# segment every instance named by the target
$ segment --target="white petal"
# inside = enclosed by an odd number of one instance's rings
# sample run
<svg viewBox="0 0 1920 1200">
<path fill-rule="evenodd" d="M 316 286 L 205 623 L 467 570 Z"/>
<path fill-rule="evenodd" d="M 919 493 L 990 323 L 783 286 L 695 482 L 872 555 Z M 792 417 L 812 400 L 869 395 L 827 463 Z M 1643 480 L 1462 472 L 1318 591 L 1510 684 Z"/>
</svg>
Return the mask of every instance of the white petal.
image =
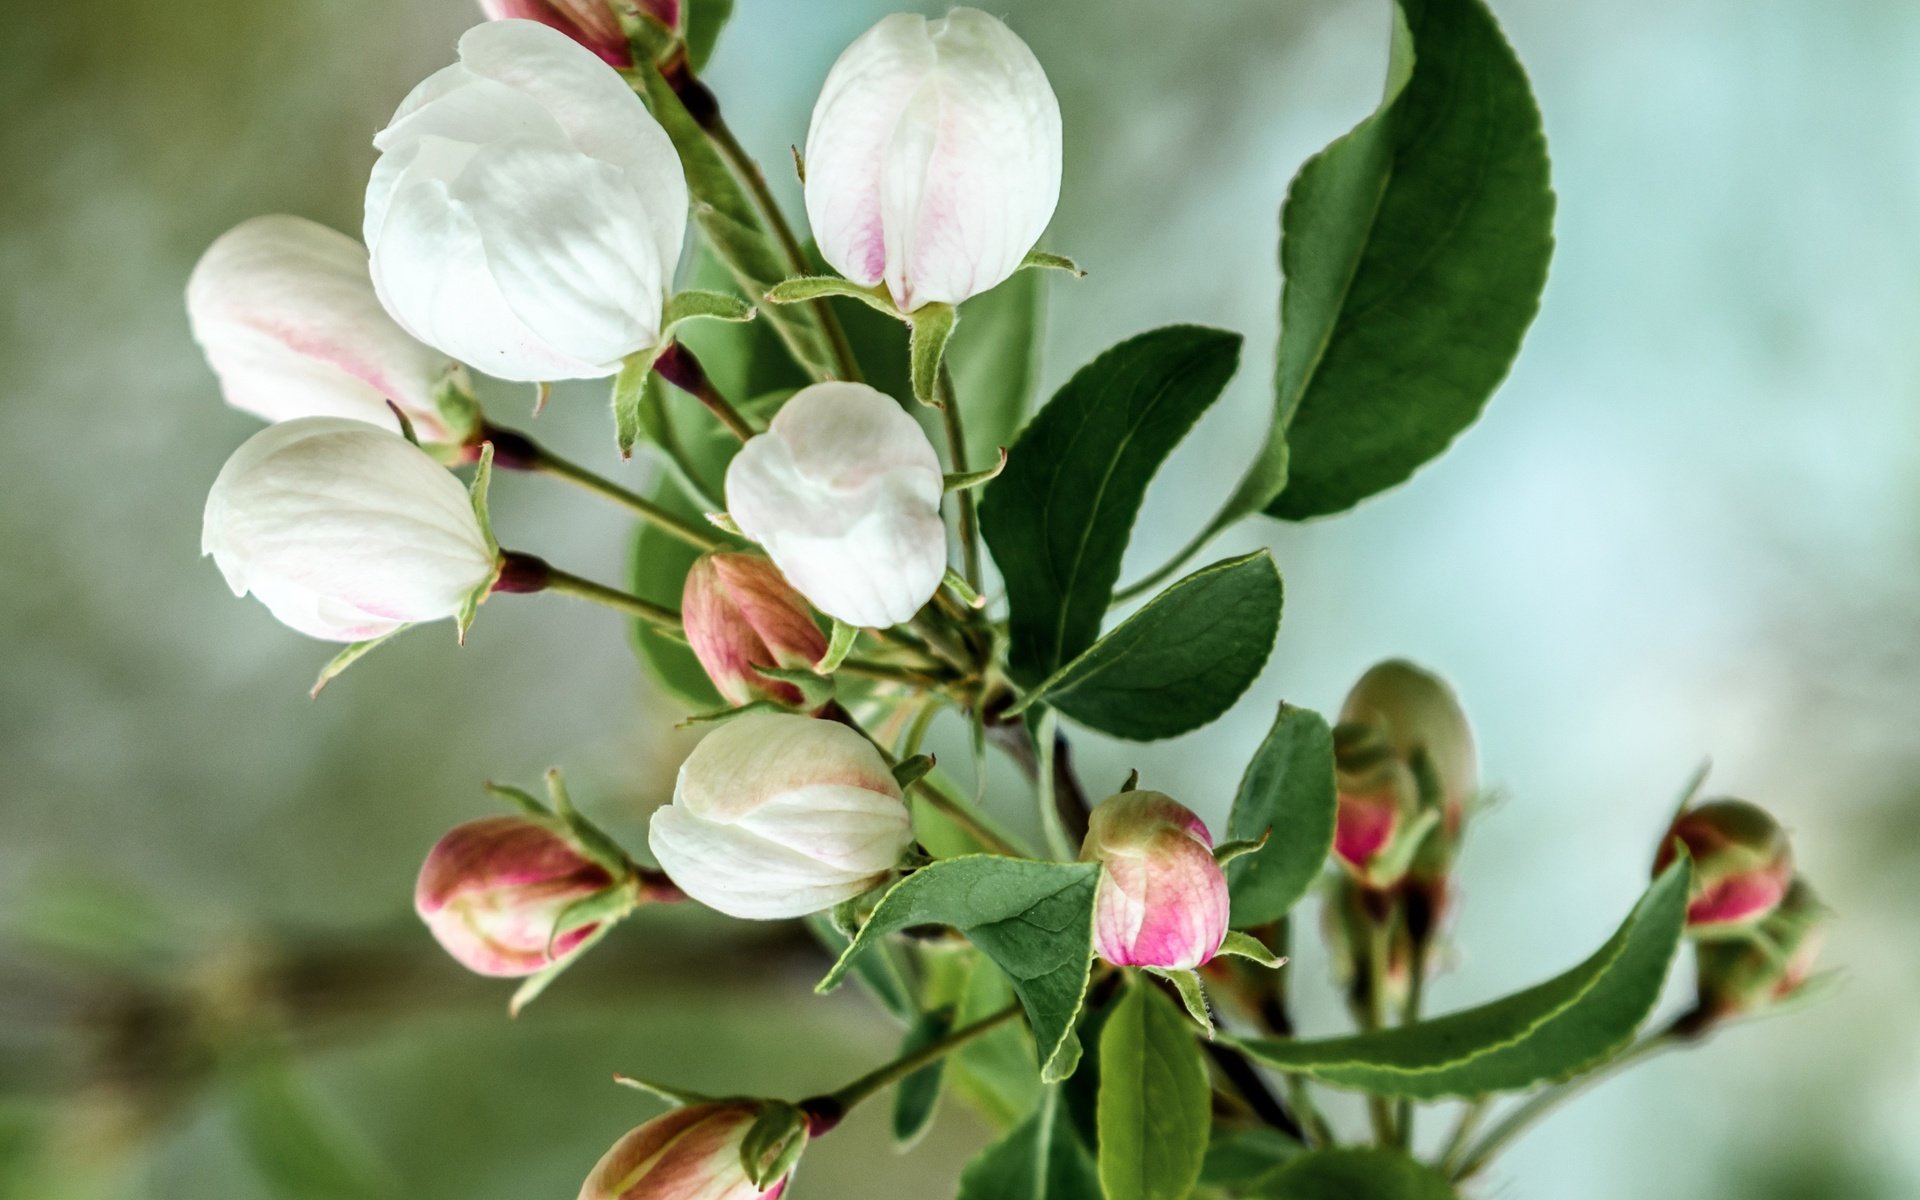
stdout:
<svg viewBox="0 0 1920 1200">
<path fill-rule="evenodd" d="M 736 826 L 833 868 L 861 875 L 887 871 L 895 866 L 912 839 L 910 814 L 900 797 L 859 787 L 831 784 L 815 784 L 780 793 L 742 817 Z"/>
<path fill-rule="evenodd" d="M 883 758 L 863 736 L 842 724 L 795 715 L 755 713 L 728 720 L 708 734 L 681 765 L 673 803 L 705 819 L 733 824 L 782 794 L 813 785 L 827 783 L 858 787 L 898 799 L 899 791 Z"/>
<path fill-rule="evenodd" d="M 649 825 L 649 847 L 664 871 L 684 892 L 711 908 L 742 919 L 783 919 L 819 911 L 865 891 L 876 880 L 871 876 L 839 871 L 739 828 L 702 820 L 675 804 L 655 811 Z"/>
<path fill-rule="evenodd" d="M 423 439 L 444 440 L 448 434 L 432 401 L 432 390 L 446 359 L 408 336 L 383 310 L 369 279 L 366 251 L 349 237 L 300 217 L 274 215 L 250 219 L 217 239 L 197 264 L 186 290 L 190 324 L 232 405 L 274 421 L 314 415 L 344 416 L 398 429 L 385 401 L 391 399 L 405 411 Z"/>
</svg>

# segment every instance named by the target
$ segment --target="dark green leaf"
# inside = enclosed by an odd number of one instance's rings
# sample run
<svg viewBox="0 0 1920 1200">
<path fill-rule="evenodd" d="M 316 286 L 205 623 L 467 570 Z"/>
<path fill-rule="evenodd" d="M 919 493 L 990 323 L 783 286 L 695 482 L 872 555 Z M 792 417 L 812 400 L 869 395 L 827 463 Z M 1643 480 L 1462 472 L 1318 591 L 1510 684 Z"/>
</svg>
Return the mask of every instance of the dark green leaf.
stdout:
<svg viewBox="0 0 1920 1200">
<path fill-rule="evenodd" d="M 836 986 L 850 966 L 889 934 L 916 925 L 940 924 L 957 928 L 1009 975 L 1033 1029 L 1043 1080 L 1052 1081 L 1070 1076 L 1080 1049 L 1072 1031 L 1086 991 L 1091 962 L 1093 898 L 1099 867 L 1091 863 L 1050 863 L 982 855 L 943 860 L 909 875 L 886 893 L 859 934 L 819 986 L 822 992 Z"/>
<path fill-rule="evenodd" d="M 722 29 L 732 13 L 735 0 L 682 0 L 683 17 L 689 64 L 697 72 L 704 68 L 710 57 Z"/>
<path fill-rule="evenodd" d="M 1202 1185 L 1238 1191 L 1243 1186 L 1271 1174 L 1275 1167 L 1301 1154 L 1304 1150 L 1300 1143 L 1275 1129 L 1265 1126 L 1217 1133 L 1210 1141 L 1199 1178 Z"/>
<path fill-rule="evenodd" d="M 1134 337 L 1104 353 L 1074 375 L 1019 435 L 1006 471 L 986 488 L 980 512 L 984 534 L 1006 583 L 1010 609 L 1010 663 L 1016 679 L 1030 685 L 1044 679 L 1095 642 L 1110 600 L 1133 523 L 1152 473 L 1224 387 L 1237 365 L 1241 339 L 1236 334 L 1190 326 L 1172 326 Z"/>
<path fill-rule="evenodd" d="M 931 1124 L 940 1094 L 946 1060 L 940 1059 L 901 1080 L 894 1090 L 892 1114 L 892 1128 L 895 1142 L 905 1147 L 916 1142 Z M 901 1057 L 917 1052 L 946 1036 L 955 1026 L 955 1008 L 945 1007 L 920 1013 L 908 1031 L 899 1051 Z"/>
<path fill-rule="evenodd" d="M 1209 1076 L 1188 1020 L 1158 988 L 1136 976 L 1106 1021 L 1099 1041 L 1098 1172 L 1106 1200 L 1182 1200 L 1197 1182 L 1211 1127 Z"/>
<path fill-rule="evenodd" d="M 1277 358 L 1275 423 L 1268 447 L 1224 516 L 1232 518 L 1261 507 L 1274 516 L 1297 520 L 1341 511 L 1406 479 L 1472 423 L 1507 372 L 1538 306 L 1552 247 L 1553 198 L 1541 120 L 1524 71 L 1481 0 L 1401 0 L 1396 14 L 1386 99 L 1377 113 L 1306 164 L 1291 186 L 1282 216 L 1282 334 Z"/>
<path fill-rule="evenodd" d="M 1332 735 L 1326 721 L 1315 712 L 1283 703 L 1271 728 L 1255 752 L 1239 784 L 1229 820 L 1229 837 L 1250 840 L 1272 830 L 1264 846 L 1227 864 L 1232 899 L 1232 923 L 1240 927 L 1278 920 L 1303 896 L 1324 867 L 1332 847 L 1336 814 Z"/>
<path fill-rule="evenodd" d="M 982 1152 L 962 1171 L 957 1200 L 1101 1200 L 1101 1191 L 1092 1159 L 1060 1108 L 1055 1089 L 1047 1089 L 1035 1111 L 1008 1135 Z"/>
<path fill-rule="evenodd" d="M 1457 1200 L 1457 1194 L 1443 1176 L 1399 1151 L 1373 1148 L 1327 1149 L 1301 1154 L 1245 1189 L 1245 1195 L 1263 1200 Z"/>
<path fill-rule="evenodd" d="M 1422 1100 L 1510 1091 L 1572 1076 L 1600 1063 L 1629 1042 L 1656 1002 L 1682 932 L 1690 871 L 1685 861 L 1675 863 L 1655 882 L 1614 936 L 1587 961 L 1542 984 L 1480 1007 L 1385 1031 L 1316 1041 L 1260 1040 L 1244 1044 L 1263 1063 L 1339 1086 Z"/>
<path fill-rule="evenodd" d="M 1028 694 L 1026 704 L 1040 699 L 1085 725 L 1119 737 L 1146 741 L 1173 736 L 1202 726 L 1224 713 L 1256 678 L 1266 661 L 1280 620 L 1283 585 L 1268 552 L 1261 551 L 1213 564 L 1180 580 Z"/>
</svg>

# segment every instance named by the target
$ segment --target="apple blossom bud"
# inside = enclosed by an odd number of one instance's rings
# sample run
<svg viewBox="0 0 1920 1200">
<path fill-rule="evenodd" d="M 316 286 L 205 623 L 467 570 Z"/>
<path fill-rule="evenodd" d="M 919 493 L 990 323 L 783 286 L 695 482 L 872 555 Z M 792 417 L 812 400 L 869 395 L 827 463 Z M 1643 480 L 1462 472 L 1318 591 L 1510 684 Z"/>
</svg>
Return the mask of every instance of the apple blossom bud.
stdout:
<svg viewBox="0 0 1920 1200">
<path fill-rule="evenodd" d="M 272 422 L 307 416 L 349 417 L 399 431 L 388 401 L 405 414 L 421 439 L 435 443 L 453 440 L 433 400 L 434 387 L 449 365 L 445 357 L 414 340 L 383 310 L 370 281 L 367 253 L 353 238 L 297 216 L 271 215 L 249 219 L 218 238 L 201 257 L 188 282 L 186 297 L 190 326 L 231 405 Z"/>
<path fill-rule="evenodd" d="M 1754 927 L 1751 936 L 1701 942 L 1697 949 L 1699 1007 L 1712 1021 L 1763 1009 L 1792 997 L 1805 985 L 1820 951 L 1828 911 L 1802 879 L 1795 878 L 1776 909 Z"/>
<path fill-rule="evenodd" d="M 480 8 L 489 20 L 520 19 L 535 21 L 558 30 L 587 48 L 614 67 L 633 66 L 631 48 L 612 7 L 612 0 L 479 0 Z M 638 9 L 669 28 L 677 26 L 679 0 L 639 0 Z"/>
<path fill-rule="evenodd" d="M 956 304 L 1010 277 L 1043 233 L 1058 201 L 1063 163 L 1060 108 L 1043 69 L 1026 44 L 994 16 L 963 6 L 932 22 L 916 13 L 886 16 L 845 50 L 829 72 L 813 112 L 806 145 L 805 206 L 823 258 L 843 277 L 866 286 L 884 283 L 898 308 L 907 313 L 929 302 Z"/>
<path fill-rule="evenodd" d="M 1457 833 L 1466 804 L 1478 789 L 1478 764 L 1472 731 L 1452 689 L 1436 675 L 1404 660 L 1388 660 L 1369 669 L 1348 695 L 1341 713 L 1340 722 L 1373 726 L 1383 734 L 1393 755 L 1420 776 L 1427 775 L 1438 789 L 1443 832 Z"/>
<path fill-rule="evenodd" d="M 683 592 L 682 619 L 688 643 L 717 689 L 730 704 L 738 705 L 769 698 L 791 706 L 802 703 L 801 690 L 793 684 L 760 676 L 754 667 L 808 668 L 825 656 L 827 644 L 806 603 L 769 560 L 754 555 L 725 553 L 703 555 L 689 571 Z"/>
<path fill-rule="evenodd" d="M 1755 805 L 1734 798 L 1704 802 L 1680 814 L 1666 834 L 1656 855 L 1654 871 L 1656 875 L 1675 858 L 1677 843 L 1685 846 L 1693 860 L 1692 891 L 1687 916 L 1689 931 L 1715 932 L 1748 927 L 1771 913 L 1781 902 L 1792 880 L 1792 857 L 1786 834 L 1771 815 Z"/>
<path fill-rule="evenodd" d="M 760 1107 L 750 1102 L 699 1103 L 671 1110 L 625 1134 L 598 1162 L 583 1185 L 578 1200 L 776 1200 L 791 1174 L 768 1183 L 764 1190 L 751 1181 L 742 1160 L 742 1145 L 760 1114 Z"/>
<path fill-rule="evenodd" d="M 1431 825 L 1416 822 L 1421 797 L 1412 770 L 1393 753 L 1392 747 L 1378 729 L 1368 725 L 1342 723 L 1334 729 L 1337 802 L 1334 853 L 1337 860 L 1360 881 L 1376 889 L 1391 887 L 1406 876 L 1416 847 L 1407 845 L 1407 839 L 1425 836 Z"/>
<path fill-rule="evenodd" d="M 769 431 L 751 438 L 731 461 L 724 481 L 729 513 L 743 532 L 766 550 L 787 580 L 819 610 L 852 626 L 885 627 L 906 622 L 932 597 L 946 571 L 946 531 L 939 512 L 944 483 L 938 456 L 919 425 L 895 401 L 862 383 L 828 382 L 807 387 L 790 398 L 773 419 Z"/>
<path fill-rule="evenodd" d="M 603 377 L 616 373 L 625 357 L 658 343 L 666 299 L 685 233 L 688 193 L 680 163 L 667 135 L 616 71 L 559 31 L 531 20 L 501 20 L 475 26 L 460 39 L 460 62 L 429 77 L 406 98 L 374 143 L 381 153 L 367 187 L 364 231 L 378 296 L 400 324 L 429 345 L 499 378 L 526 381 Z"/>
<path fill-rule="evenodd" d="M 1187 970 L 1206 964 L 1216 955 L 1228 931 L 1229 899 L 1224 873 L 1214 858 L 1211 838 L 1203 822 L 1185 807 L 1159 792 L 1136 790 L 1118 793 L 1094 807 L 1080 857 L 1101 862 L 1102 868 L 1095 899 L 1095 951 L 1113 965 Z"/>
<path fill-rule="evenodd" d="M 447 952 L 473 972 L 491 976 L 522 976 L 536 973 L 574 950 L 598 928 L 597 922 L 562 930 L 556 925 L 569 906 L 622 885 L 604 866 L 586 857 L 569 839 L 543 823 L 520 817 L 497 817 L 470 822 L 454 828 L 433 847 L 417 879 L 415 910 Z"/>
<path fill-rule="evenodd" d="M 721 912 L 745 919 L 779 919 L 817 912 L 865 892 L 885 879 L 912 841 L 911 820 L 900 789 L 881 754 L 861 734 L 843 724 L 796 715 L 753 713 L 726 720 L 695 747 L 680 769 L 672 802 L 654 812 L 648 841 L 664 872 L 689 896 Z"/>
<path fill-rule="evenodd" d="M 408 624 L 455 617 L 496 571 L 497 557 L 477 519 L 466 489 L 430 456 L 397 434 L 357 420 L 310 416 L 273 425 L 254 435 L 229 458 L 210 490 L 203 519 L 202 553 L 211 555 L 236 596 L 251 593 L 289 627 L 318 639 L 347 642 L 376 638 Z"/>
</svg>

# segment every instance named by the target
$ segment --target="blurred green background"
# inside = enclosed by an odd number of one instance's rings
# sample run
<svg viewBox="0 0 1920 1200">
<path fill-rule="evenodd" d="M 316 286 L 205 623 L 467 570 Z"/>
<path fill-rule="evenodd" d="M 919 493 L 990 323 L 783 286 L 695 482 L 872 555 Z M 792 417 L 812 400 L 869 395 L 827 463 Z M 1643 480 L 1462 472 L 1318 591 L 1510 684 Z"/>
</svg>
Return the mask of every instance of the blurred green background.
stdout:
<svg viewBox="0 0 1920 1200">
<path fill-rule="evenodd" d="M 286 210 L 356 231 L 372 132 L 476 16 L 467 0 L 208 0 L 193 4 L 16 5 L 0 38 L 0 280 L 0 480 L 0 1197 L 43 1199 L 399 1196 L 472 1200 L 570 1196 L 601 1149 L 651 1108 L 607 1081 L 619 1069 L 713 1090 L 800 1094 L 843 1082 L 898 1036 L 856 992 L 812 998 L 818 956 L 782 929 L 734 930 L 690 913 L 643 914 L 514 1025 L 503 1016 L 508 986 L 466 978 L 410 918 L 411 874 L 441 830 L 491 809 L 477 785 L 566 765 L 583 802 L 636 844 L 688 741 L 634 667 L 617 619 L 555 598 L 491 603 L 463 651 L 443 628 L 404 639 L 310 702 L 305 688 L 326 652 L 229 595 L 196 547 L 203 490 L 254 422 L 225 408 L 186 331 L 180 289 L 201 248 L 248 215 Z M 1232 716 L 1191 737 L 1147 747 L 1080 741 L 1087 777 L 1117 781 L 1130 766 L 1218 823 L 1244 760 L 1280 698 L 1329 709 L 1368 662 L 1404 653 L 1449 675 L 1462 692 L 1503 803 L 1472 832 L 1457 969 L 1434 988 L 1438 1006 L 1472 1003 L 1562 968 L 1599 941 L 1632 900 L 1676 789 L 1709 753 L 1714 787 L 1771 805 L 1793 829 L 1802 866 L 1840 913 L 1828 950 L 1847 986 L 1819 1007 L 1660 1061 L 1568 1107 L 1503 1162 L 1483 1191 L 1500 1197 L 1909 1197 L 1920 1194 L 1920 889 L 1920 340 L 1919 6 L 1887 0 L 1756 6 L 1725 0 L 1498 1 L 1495 6 L 1533 76 L 1555 158 L 1559 248 L 1540 321 L 1483 423 L 1409 485 L 1344 516 L 1295 529 L 1255 523 L 1222 538 L 1215 554 L 1272 544 L 1288 580 L 1288 614 L 1269 670 Z M 1245 372 L 1154 487 L 1130 562 L 1155 565 L 1223 498 L 1264 425 L 1277 298 L 1277 204 L 1298 162 L 1372 107 L 1385 58 L 1385 0 L 1004 0 L 998 7 L 1046 63 L 1067 118 L 1067 186 L 1049 241 L 1091 271 L 1053 289 L 1042 394 L 1103 346 L 1158 323 L 1201 320 L 1249 334 Z M 741 0 L 709 73 L 735 128 L 765 163 L 780 169 L 833 55 L 881 13 L 916 0 Z M 942 1196 L 986 1128 L 952 1104 L 929 1141 L 897 1157 L 874 1111 L 809 1151 L 794 1198 Z M 494 506 L 503 539 L 609 581 L 623 574 L 625 522 L 551 483 L 503 479 Z M 569 387 L 539 422 L 543 438 L 616 472 L 601 394 Z M 1309 949 L 1296 965 L 1310 1031 L 1338 1027 L 1324 962 Z M 519 417 L 526 393 L 496 389 L 496 410 Z"/>
</svg>

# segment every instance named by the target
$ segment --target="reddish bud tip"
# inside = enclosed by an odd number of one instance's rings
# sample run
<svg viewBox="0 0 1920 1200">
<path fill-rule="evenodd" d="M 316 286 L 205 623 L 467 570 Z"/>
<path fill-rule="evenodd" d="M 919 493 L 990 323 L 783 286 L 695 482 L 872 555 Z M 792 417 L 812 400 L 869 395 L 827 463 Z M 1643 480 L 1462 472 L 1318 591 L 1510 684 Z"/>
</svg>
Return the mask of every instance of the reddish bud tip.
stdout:
<svg viewBox="0 0 1920 1200">
<path fill-rule="evenodd" d="M 1792 857 L 1787 836 L 1773 817 L 1755 805 L 1735 799 L 1718 799 L 1701 804 L 1680 814 L 1663 839 L 1655 858 L 1654 871 L 1656 875 L 1672 861 L 1683 844 L 1693 861 L 1694 877 L 1687 919 L 1689 928 L 1695 932 L 1746 927 L 1760 921 L 1780 905 L 1792 881 Z"/>
<path fill-rule="evenodd" d="M 442 946 L 465 967 L 482 975 L 515 977 L 534 974 L 578 947 L 598 926 L 592 923 L 569 929 L 555 928 L 569 905 L 621 885 L 607 869 L 583 856 L 570 841 L 541 822 L 520 817 L 497 817 L 462 824 L 443 837 L 430 852 L 416 883 L 415 909 Z"/>
</svg>

